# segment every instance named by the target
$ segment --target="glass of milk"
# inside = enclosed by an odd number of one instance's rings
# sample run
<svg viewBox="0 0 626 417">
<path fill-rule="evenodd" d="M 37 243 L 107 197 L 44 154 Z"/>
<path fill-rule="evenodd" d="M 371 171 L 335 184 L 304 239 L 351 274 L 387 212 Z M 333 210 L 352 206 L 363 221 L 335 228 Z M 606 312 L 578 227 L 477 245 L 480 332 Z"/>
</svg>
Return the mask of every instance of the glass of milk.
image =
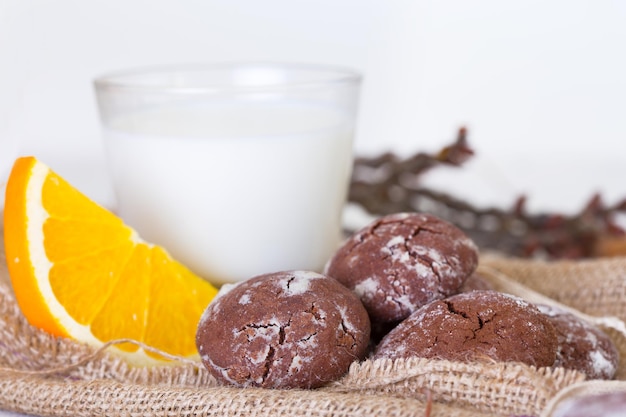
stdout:
<svg viewBox="0 0 626 417">
<path fill-rule="evenodd" d="M 258 274 L 290 269 L 321 270 L 341 240 L 341 217 L 346 198 L 352 164 L 352 146 L 361 78 L 359 74 L 350 70 L 308 65 L 264 63 L 237 63 L 154 68 L 114 73 L 97 78 L 94 83 L 104 135 L 105 148 L 116 197 L 118 214 L 146 240 L 164 246 L 172 256 L 206 279 L 217 285 L 244 280 Z"/>
</svg>

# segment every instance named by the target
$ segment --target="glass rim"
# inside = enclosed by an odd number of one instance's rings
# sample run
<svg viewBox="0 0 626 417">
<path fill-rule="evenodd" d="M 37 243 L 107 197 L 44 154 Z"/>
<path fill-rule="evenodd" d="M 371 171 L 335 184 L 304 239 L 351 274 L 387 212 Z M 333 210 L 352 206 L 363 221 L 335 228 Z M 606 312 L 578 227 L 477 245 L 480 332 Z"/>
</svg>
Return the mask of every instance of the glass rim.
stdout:
<svg viewBox="0 0 626 417">
<path fill-rule="evenodd" d="M 324 85 L 360 84 L 363 78 L 361 73 L 352 68 L 320 64 L 311 64 L 265 61 L 239 61 L 237 62 L 195 63 L 137 67 L 105 73 L 93 79 L 94 88 L 98 91 L 107 91 L 111 90 L 131 92 L 157 92 L 167 94 L 205 94 L 225 92 L 260 92 L 272 90 L 307 88 Z M 188 73 L 206 73 L 222 71 L 229 72 L 254 68 L 262 68 L 290 72 L 308 72 L 326 76 L 321 77 L 313 77 L 307 80 L 284 80 L 280 82 L 255 84 L 219 83 L 200 85 L 174 85 L 170 82 L 153 83 L 142 83 L 136 81 L 142 77 L 146 77 L 158 75 L 170 75 Z"/>
</svg>

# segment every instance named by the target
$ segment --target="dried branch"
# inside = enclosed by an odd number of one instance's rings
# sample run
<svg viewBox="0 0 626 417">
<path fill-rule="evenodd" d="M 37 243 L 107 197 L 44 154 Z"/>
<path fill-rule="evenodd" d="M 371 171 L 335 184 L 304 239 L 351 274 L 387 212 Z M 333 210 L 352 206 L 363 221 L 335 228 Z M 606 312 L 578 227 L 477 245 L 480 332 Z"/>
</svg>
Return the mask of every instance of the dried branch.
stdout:
<svg viewBox="0 0 626 417">
<path fill-rule="evenodd" d="M 405 159 L 400 158 L 392 153 L 386 153 L 374 158 L 356 158 L 349 192 L 349 201 L 359 205 L 373 215 L 384 215 L 398 212 L 417 211 L 432 213 L 459 226 L 483 249 L 494 249 L 511 255 L 523 257 L 568 258 L 574 259 L 626 253 L 626 242 L 624 230 L 614 221 L 617 215 L 626 213 L 626 199 L 612 206 L 607 206 L 598 195 L 594 195 L 586 206 L 576 215 L 568 216 L 558 213 L 545 213 L 531 214 L 526 211 L 526 196 L 519 196 L 509 209 L 493 207 L 481 208 L 446 193 L 421 186 L 422 176 L 430 170 L 443 167 L 459 167 L 475 154 L 467 143 L 467 130 L 461 127 L 455 141 L 434 154 L 420 152 Z"/>
</svg>

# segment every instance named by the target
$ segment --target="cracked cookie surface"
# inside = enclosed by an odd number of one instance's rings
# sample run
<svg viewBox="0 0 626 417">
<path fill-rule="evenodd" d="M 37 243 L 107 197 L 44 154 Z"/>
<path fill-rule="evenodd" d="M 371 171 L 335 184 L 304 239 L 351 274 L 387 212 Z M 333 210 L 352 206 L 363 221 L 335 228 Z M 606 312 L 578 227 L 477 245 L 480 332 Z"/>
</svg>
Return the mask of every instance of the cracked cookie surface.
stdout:
<svg viewBox="0 0 626 417">
<path fill-rule="evenodd" d="M 363 359 L 369 342 L 370 324 L 367 312 L 357 297 L 337 281 L 320 274 L 304 271 L 288 271 L 262 275 L 224 289 L 207 308 L 199 322 L 196 343 L 203 363 L 218 380 L 232 385 L 245 387 L 284 388 L 315 388 L 340 377 L 346 372 L 353 361 Z"/>
<path fill-rule="evenodd" d="M 399 213 L 382 217 L 349 238 L 328 262 L 325 272 L 355 292 L 364 304 L 373 322 L 388 323 L 400 321 L 422 306 L 434 300 L 441 299 L 456 293 L 468 276 L 475 271 L 478 261 L 478 250 L 474 242 L 455 226 L 432 215 L 415 213 Z"/>
<path fill-rule="evenodd" d="M 374 358 L 404 358 L 413 357 L 436 358 L 459 361 L 470 361 L 488 358 L 503 362 L 515 361 L 538 367 L 552 366 L 556 359 L 557 345 L 557 336 L 554 328 L 546 316 L 533 305 L 519 298 L 493 291 L 474 291 L 455 295 L 443 300 L 434 301 L 418 310 L 392 330 L 378 345 L 374 353 Z"/>
</svg>

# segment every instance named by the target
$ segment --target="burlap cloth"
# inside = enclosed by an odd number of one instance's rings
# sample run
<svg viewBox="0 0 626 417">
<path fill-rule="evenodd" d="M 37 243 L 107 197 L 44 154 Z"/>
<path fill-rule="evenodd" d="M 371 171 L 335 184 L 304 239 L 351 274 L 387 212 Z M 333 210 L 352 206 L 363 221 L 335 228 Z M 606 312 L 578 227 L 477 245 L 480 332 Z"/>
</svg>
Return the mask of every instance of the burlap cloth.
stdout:
<svg viewBox="0 0 626 417">
<path fill-rule="evenodd" d="M 31 327 L 22 316 L 15 302 L 7 274 L 4 247 L 0 248 L 0 409 L 45 416 L 253 416 L 375 416 L 487 417 L 521 415 L 547 417 L 560 399 L 590 391 L 606 389 L 626 389 L 623 381 L 611 382 L 610 386 L 600 381 L 586 381 L 581 373 L 560 369 L 538 369 L 515 363 L 460 363 L 436 360 L 368 361 L 354 364 L 343 379 L 317 390 L 283 390 L 241 389 L 221 386 L 197 363 L 173 363 L 166 366 L 147 368 L 131 367 L 106 350 L 98 350 L 69 340 L 56 338 Z M 594 317 L 587 317 L 602 326 L 614 339 L 622 355 L 626 359 L 626 330 L 622 320 L 626 320 L 626 258 L 575 262 L 544 263 L 483 255 L 479 271 L 502 290 L 536 301 L 560 302 Z M 626 360 L 619 367 L 617 380 L 626 380 Z"/>
</svg>

